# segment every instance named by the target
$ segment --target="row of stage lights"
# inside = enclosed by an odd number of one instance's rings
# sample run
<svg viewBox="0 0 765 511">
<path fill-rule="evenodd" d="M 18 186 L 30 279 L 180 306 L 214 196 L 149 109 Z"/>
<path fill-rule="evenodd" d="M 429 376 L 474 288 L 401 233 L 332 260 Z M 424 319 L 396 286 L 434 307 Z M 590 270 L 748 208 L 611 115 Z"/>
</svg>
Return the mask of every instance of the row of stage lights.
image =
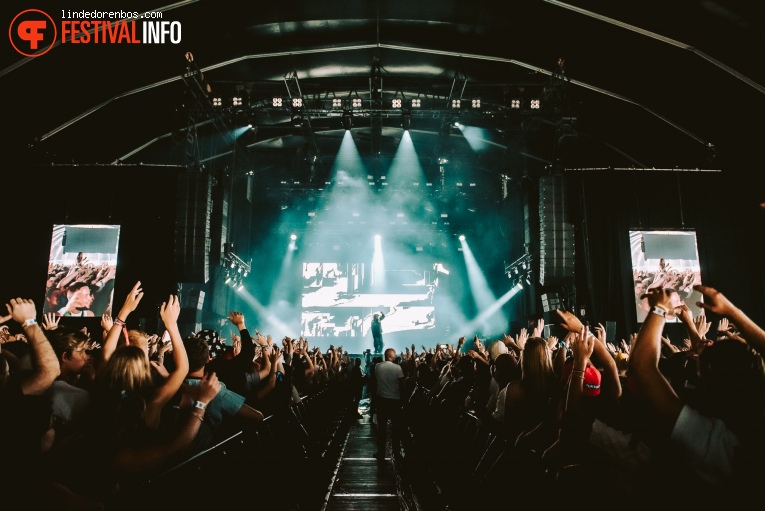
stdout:
<svg viewBox="0 0 765 511">
<path fill-rule="evenodd" d="M 531 254 L 527 253 L 505 267 L 505 272 L 507 276 L 513 282 L 513 287 L 517 285 L 521 287 L 525 285 L 531 286 L 533 282 L 533 278 L 532 259 Z"/>
<path fill-rule="evenodd" d="M 314 100 L 320 102 L 323 108 L 344 109 L 342 110 L 353 109 L 372 108 L 372 101 L 359 98 L 344 99 L 340 98 Z M 402 109 L 406 108 L 417 109 L 427 107 L 429 103 L 431 108 L 443 105 L 442 100 L 436 99 L 410 98 L 392 98 L 389 103 L 391 109 Z M 297 109 L 305 107 L 305 100 L 301 97 L 293 97 L 289 98 L 273 97 L 270 104 L 274 108 L 290 107 Z M 510 101 L 510 109 L 516 109 L 527 108 L 533 110 L 541 109 L 541 100 L 536 98 L 527 100 L 523 98 L 515 98 Z M 451 99 L 450 108 L 456 110 L 465 108 L 482 109 L 481 99 L 459 99 Z M 246 99 L 242 96 L 237 95 L 230 98 L 226 106 L 237 107 L 245 106 Z M 213 106 L 222 108 L 226 102 L 221 96 L 213 96 L 212 101 Z"/>
<path fill-rule="evenodd" d="M 224 262 L 225 284 L 230 285 L 237 290 L 243 289 L 244 285 L 244 279 L 251 273 L 251 264 L 244 261 L 232 251 L 229 244 L 224 245 Z"/>
</svg>

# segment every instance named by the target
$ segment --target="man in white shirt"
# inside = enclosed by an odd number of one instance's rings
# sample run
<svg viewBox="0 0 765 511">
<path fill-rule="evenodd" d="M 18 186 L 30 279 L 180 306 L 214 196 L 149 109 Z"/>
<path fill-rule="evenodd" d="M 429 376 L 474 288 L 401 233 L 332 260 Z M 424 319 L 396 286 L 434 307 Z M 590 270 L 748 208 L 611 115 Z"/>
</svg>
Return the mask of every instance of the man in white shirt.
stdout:
<svg viewBox="0 0 765 511">
<path fill-rule="evenodd" d="M 392 438 L 394 446 L 394 452 L 401 439 L 400 429 L 401 402 L 404 395 L 404 374 L 402 368 L 394 362 L 396 358 L 396 350 L 388 347 L 385 351 L 385 357 L 384 361 L 374 366 L 376 383 L 377 421 L 378 435 L 377 440 L 378 450 L 373 456 L 382 462 L 385 458 L 388 420 L 392 422 L 393 433 Z"/>
</svg>

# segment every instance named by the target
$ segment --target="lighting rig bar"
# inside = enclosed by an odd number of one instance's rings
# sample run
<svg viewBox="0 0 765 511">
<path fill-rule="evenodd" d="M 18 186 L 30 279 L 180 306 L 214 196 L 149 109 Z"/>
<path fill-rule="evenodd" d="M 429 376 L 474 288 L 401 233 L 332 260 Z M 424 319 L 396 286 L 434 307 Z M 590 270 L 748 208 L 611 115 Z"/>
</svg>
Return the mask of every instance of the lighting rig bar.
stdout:
<svg viewBox="0 0 765 511">
<path fill-rule="evenodd" d="M 531 285 L 533 281 L 532 256 L 530 253 L 526 253 L 513 262 L 505 266 L 505 273 L 509 279 L 513 280 L 513 285 L 522 284 Z"/>
<path fill-rule="evenodd" d="M 224 245 L 224 257 L 223 261 L 225 276 L 225 283 L 230 284 L 235 288 L 241 288 L 243 285 L 243 280 L 251 273 L 251 262 L 246 262 L 234 253 L 229 244 Z"/>
</svg>

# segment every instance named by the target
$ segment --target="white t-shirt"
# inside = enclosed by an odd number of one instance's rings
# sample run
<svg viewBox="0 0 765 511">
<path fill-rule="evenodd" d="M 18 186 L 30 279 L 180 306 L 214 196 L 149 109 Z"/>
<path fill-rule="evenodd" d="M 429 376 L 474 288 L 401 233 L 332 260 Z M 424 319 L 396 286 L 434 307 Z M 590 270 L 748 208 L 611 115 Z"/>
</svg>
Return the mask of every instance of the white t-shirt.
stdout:
<svg viewBox="0 0 765 511">
<path fill-rule="evenodd" d="M 404 374 L 402 368 L 398 365 L 389 361 L 385 361 L 375 365 L 375 376 L 377 388 L 377 395 L 384 398 L 401 400 L 400 385 L 399 380 L 404 379 Z"/>
<path fill-rule="evenodd" d="M 738 437 L 728 429 L 722 420 L 705 416 L 694 409 L 686 405 L 682 409 L 673 428 L 671 435 L 672 442 L 681 448 L 684 463 L 687 467 L 704 480 L 710 483 L 722 483 L 729 482 L 733 477 L 733 457 L 737 448 L 741 446 Z"/>
</svg>

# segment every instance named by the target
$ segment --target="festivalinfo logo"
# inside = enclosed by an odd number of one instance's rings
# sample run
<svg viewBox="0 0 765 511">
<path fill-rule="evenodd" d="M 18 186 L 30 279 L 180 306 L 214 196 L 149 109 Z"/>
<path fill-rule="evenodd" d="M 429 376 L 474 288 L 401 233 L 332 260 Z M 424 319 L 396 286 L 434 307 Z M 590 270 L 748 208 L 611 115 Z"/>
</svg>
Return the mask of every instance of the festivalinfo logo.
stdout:
<svg viewBox="0 0 765 511">
<path fill-rule="evenodd" d="M 108 11 L 94 10 L 62 10 L 54 14 L 60 17 L 58 23 L 52 14 L 36 9 L 27 9 L 16 15 L 11 22 L 9 29 L 9 36 L 11 44 L 16 51 L 25 57 L 38 57 L 44 55 L 57 44 L 100 45 L 125 44 L 180 44 L 182 37 L 182 27 L 180 21 L 167 21 L 162 19 L 163 13 L 159 11 L 140 12 L 117 10 Z"/>
</svg>

